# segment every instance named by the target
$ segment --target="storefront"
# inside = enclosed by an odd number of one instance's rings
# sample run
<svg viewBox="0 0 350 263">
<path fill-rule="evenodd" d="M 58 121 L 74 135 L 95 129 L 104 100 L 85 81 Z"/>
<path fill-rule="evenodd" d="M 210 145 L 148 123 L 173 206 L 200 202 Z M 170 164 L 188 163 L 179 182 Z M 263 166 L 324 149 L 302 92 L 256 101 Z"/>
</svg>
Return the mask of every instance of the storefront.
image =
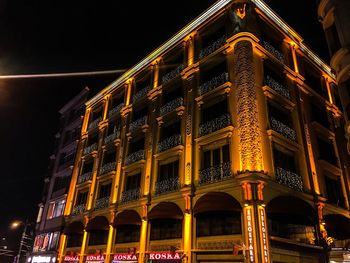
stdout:
<svg viewBox="0 0 350 263">
<path fill-rule="evenodd" d="M 150 252 L 148 255 L 148 262 L 151 263 L 180 263 L 182 260 L 182 256 L 180 253 L 176 252 Z"/>
</svg>

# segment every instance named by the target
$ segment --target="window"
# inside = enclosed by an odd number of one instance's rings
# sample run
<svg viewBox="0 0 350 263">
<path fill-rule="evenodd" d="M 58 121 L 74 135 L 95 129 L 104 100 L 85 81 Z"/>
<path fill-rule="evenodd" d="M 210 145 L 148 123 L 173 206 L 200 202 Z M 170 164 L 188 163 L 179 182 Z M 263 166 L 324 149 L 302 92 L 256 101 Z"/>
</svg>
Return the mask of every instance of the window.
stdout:
<svg viewBox="0 0 350 263">
<path fill-rule="evenodd" d="M 151 221 L 151 227 L 150 240 L 159 240 L 170 239 L 181 238 L 182 236 L 182 220 L 172 219 L 155 219 Z"/>
<path fill-rule="evenodd" d="M 161 132 L 160 140 L 163 140 L 168 138 L 172 136 L 173 135 L 179 134 L 181 133 L 180 130 L 181 125 L 180 121 L 177 121 L 169 125 L 162 127 Z"/>
<path fill-rule="evenodd" d="M 91 231 L 89 237 L 89 241 L 88 243 L 90 246 L 95 245 L 102 245 L 107 243 L 108 235 L 108 231 L 102 230 L 93 230 L 95 231 Z"/>
<path fill-rule="evenodd" d="M 60 232 L 54 232 L 53 234 L 52 232 L 49 248 L 51 250 L 55 250 L 57 249 L 60 235 Z"/>
<path fill-rule="evenodd" d="M 129 154 L 132 153 L 136 152 L 140 150 L 143 150 L 144 148 L 145 140 L 143 136 L 142 138 L 141 138 L 137 140 L 131 141 L 129 147 Z"/>
<path fill-rule="evenodd" d="M 327 195 L 328 201 L 329 202 L 336 205 L 341 207 L 345 207 L 344 197 L 342 188 L 341 183 L 340 177 L 334 178 L 336 177 L 325 176 L 325 182 Z"/>
<path fill-rule="evenodd" d="M 114 149 L 110 151 L 106 151 L 104 155 L 103 162 L 103 164 L 112 163 L 116 161 L 116 154 L 115 149 Z"/>
<path fill-rule="evenodd" d="M 54 180 L 53 192 L 55 192 L 59 190 L 64 189 L 68 187 L 70 183 L 70 176 L 66 176 L 62 177 L 55 177 Z"/>
<path fill-rule="evenodd" d="M 224 100 L 219 102 L 215 104 L 205 108 L 203 108 L 201 116 L 202 122 L 200 123 L 204 123 L 212 120 L 228 113 L 228 110 L 227 99 Z"/>
<path fill-rule="evenodd" d="M 101 185 L 99 190 L 98 199 L 106 197 L 109 197 L 111 193 L 111 188 L 112 184 L 110 181 L 109 183 L 103 184 Z"/>
<path fill-rule="evenodd" d="M 317 141 L 319 153 L 318 159 L 324 160 L 336 166 L 338 166 L 337 162 L 337 158 L 335 152 L 335 151 L 332 140 L 327 140 L 320 137 L 317 137 Z"/>
<path fill-rule="evenodd" d="M 67 247 L 71 248 L 72 247 L 80 247 L 82 243 L 83 235 L 69 235 L 67 239 Z"/>
<path fill-rule="evenodd" d="M 82 192 L 78 192 L 77 196 L 76 205 L 86 204 L 87 199 L 88 195 L 88 191 L 84 191 Z"/>
<path fill-rule="evenodd" d="M 116 243 L 121 243 L 138 242 L 140 238 L 140 225 L 119 225 L 118 228 L 116 238 Z"/>
<path fill-rule="evenodd" d="M 289 127 L 292 127 L 292 120 L 290 112 L 286 111 L 286 110 L 274 105 L 272 102 L 268 103 L 268 110 L 270 119 L 273 118 L 284 124 Z"/>
<path fill-rule="evenodd" d="M 91 161 L 88 161 L 84 162 L 82 170 L 82 174 L 83 174 L 87 173 L 92 172 L 93 168 L 93 161 L 89 160 Z"/>
<path fill-rule="evenodd" d="M 178 171 L 179 167 L 178 160 L 177 161 L 170 163 L 162 165 L 160 165 L 158 179 L 158 181 L 164 181 L 172 179 L 178 179 Z"/>
<path fill-rule="evenodd" d="M 203 159 L 202 166 L 204 169 L 216 166 L 218 166 L 224 163 L 230 162 L 229 151 L 229 145 L 227 144 L 215 149 L 213 149 L 207 150 L 203 152 Z"/>
<path fill-rule="evenodd" d="M 138 174 L 127 176 L 126 175 L 126 179 L 125 190 L 127 191 L 136 189 L 140 187 L 141 173 L 138 173 Z"/>
<path fill-rule="evenodd" d="M 48 211 L 48 215 L 47 218 L 50 219 L 61 216 L 63 215 L 65 204 L 65 200 L 58 200 L 60 201 L 51 202 L 49 205 Z"/>
<path fill-rule="evenodd" d="M 314 103 L 310 103 L 310 111 L 311 119 L 312 123 L 314 121 L 318 123 L 328 129 L 330 129 L 330 124 L 328 120 L 328 115 L 326 109 L 325 110 L 324 106 L 319 106 Z"/>
<path fill-rule="evenodd" d="M 241 234 L 241 213 L 237 212 L 223 211 L 214 211 L 216 212 L 209 211 L 211 212 L 206 212 L 198 214 L 196 218 L 197 225 L 196 229 L 198 237 L 209 236 L 224 235 Z"/>
<path fill-rule="evenodd" d="M 292 153 L 289 153 L 283 152 L 275 147 L 273 148 L 274 164 L 275 168 L 282 168 L 283 170 L 291 172 L 296 173 L 296 164 L 294 156 Z"/>
</svg>

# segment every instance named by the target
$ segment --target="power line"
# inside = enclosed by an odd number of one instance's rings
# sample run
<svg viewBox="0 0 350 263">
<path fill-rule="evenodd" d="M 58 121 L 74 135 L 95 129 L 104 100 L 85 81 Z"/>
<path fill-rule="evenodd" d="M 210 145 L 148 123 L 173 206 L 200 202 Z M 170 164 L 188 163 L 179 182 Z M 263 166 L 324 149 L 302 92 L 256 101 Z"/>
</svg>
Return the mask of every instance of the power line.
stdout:
<svg viewBox="0 0 350 263">
<path fill-rule="evenodd" d="M 119 73 L 123 73 L 127 70 L 121 69 L 119 70 L 110 70 L 100 71 L 80 72 L 60 73 L 39 74 L 35 74 L 17 75 L 0 75 L 0 79 L 17 79 L 36 78 L 47 78 L 66 77 L 86 76 L 100 75 L 113 74 Z"/>
</svg>

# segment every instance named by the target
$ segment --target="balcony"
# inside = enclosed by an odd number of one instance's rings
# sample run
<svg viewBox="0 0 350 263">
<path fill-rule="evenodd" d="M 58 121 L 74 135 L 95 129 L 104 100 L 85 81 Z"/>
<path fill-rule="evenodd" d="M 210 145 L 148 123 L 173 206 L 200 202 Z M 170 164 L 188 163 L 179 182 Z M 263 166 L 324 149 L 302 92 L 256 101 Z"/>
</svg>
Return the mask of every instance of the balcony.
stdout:
<svg viewBox="0 0 350 263">
<path fill-rule="evenodd" d="M 120 103 L 120 104 L 116 106 L 109 110 L 108 114 L 108 118 L 109 118 L 115 114 L 119 113 L 122 108 L 124 107 L 124 103 Z"/>
<path fill-rule="evenodd" d="M 202 136 L 212 133 L 216 131 L 224 128 L 230 125 L 231 125 L 231 121 L 230 116 L 227 112 L 226 114 L 224 114 L 219 117 L 213 119 L 202 124 L 200 124 L 199 129 L 199 135 Z"/>
<path fill-rule="evenodd" d="M 131 123 L 130 122 L 129 131 L 132 132 L 133 132 L 141 128 L 142 126 L 147 124 L 147 118 L 148 120 L 147 116 L 144 116 L 136 120 Z"/>
<path fill-rule="evenodd" d="M 201 59 L 207 56 L 215 51 L 224 45 L 225 45 L 227 37 L 225 36 L 227 35 L 224 35 L 218 39 L 208 46 L 201 50 L 199 55 L 199 59 Z"/>
<path fill-rule="evenodd" d="M 97 143 L 94 143 L 84 148 L 83 153 L 83 155 L 86 155 L 91 153 L 92 152 L 97 150 Z"/>
<path fill-rule="evenodd" d="M 135 162 L 142 160 L 145 158 L 145 154 L 143 149 L 138 151 L 137 151 L 130 154 L 126 157 L 126 162 L 125 160 L 126 165 L 128 165 Z"/>
<path fill-rule="evenodd" d="M 104 142 L 106 144 L 107 144 L 113 141 L 120 136 L 120 129 L 117 129 L 117 130 L 110 134 L 105 137 Z"/>
<path fill-rule="evenodd" d="M 78 177 L 77 184 L 79 184 L 92 180 L 92 172 L 87 172 L 83 174 Z"/>
<path fill-rule="evenodd" d="M 303 184 L 302 177 L 299 175 L 290 171 L 288 171 L 280 167 L 277 167 L 275 168 L 276 172 L 276 181 L 280 184 L 286 185 L 287 186 L 298 191 L 303 191 Z"/>
<path fill-rule="evenodd" d="M 95 203 L 94 210 L 102 209 L 108 207 L 109 205 L 110 200 L 110 196 L 106 196 L 108 197 L 103 197 L 96 200 Z"/>
<path fill-rule="evenodd" d="M 179 190 L 180 186 L 179 179 L 177 176 L 176 178 L 172 178 L 156 182 L 156 190 L 155 192 L 157 195 L 166 193 L 173 192 Z"/>
<path fill-rule="evenodd" d="M 183 67 L 185 66 L 181 65 L 177 67 L 166 74 L 162 77 L 162 83 L 163 85 L 167 83 L 179 75 L 180 75 L 181 71 L 185 68 Z"/>
<path fill-rule="evenodd" d="M 200 185 L 204 184 L 208 184 L 218 182 L 226 179 L 232 177 L 231 164 L 231 162 L 227 162 L 219 165 L 214 166 L 201 170 L 199 174 L 200 178 L 199 183 Z"/>
<path fill-rule="evenodd" d="M 85 210 L 85 204 L 78 204 L 80 205 L 75 205 L 73 209 L 71 214 L 74 215 L 82 214 Z"/>
<path fill-rule="evenodd" d="M 138 200 L 140 197 L 141 193 L 141 189 L 140 188 L 137 188 L 128 190 L 122 192 L 121 203 L 125 203 Z"/>
<path fill-rule="evenodd" d="M 141 99 L 147 96 L 148 91 L 149 93 L 150 87 L 151 86 L 148 86 L 135 93 L 132 97 L 132 103 L 135 103 Z"/>
<path fill-rule="evenodd" d="M 163 106 L 160 109 L 160 115 L 164 115 L 175 110 L 176 109 L 181 106 L 183 106 L 183 98 L 181 97 L 179 97 L 167 103 Z"/>
<path fill-rule="evenodd" d="M 198 92 L 200 96 L 220 86 L 229 81 L 229 77 L 227 72 L 225 72 L 213 78 L 212 79 L 199 86 Z"/>
<path fill-rule="evenodd" d="M 285 137 L 290 140 L 295 141 L 296 141 L 296 133 L 294 130 L 273 117 L 271 117 L 271 126 L 272 130 L 273 130 L 277 132 Z"/>
<path fill-rule="evenodd" d="M 282 63 L 285 64 L 285 58 L 282 52 L 281 52 L 273 46 L 273 45 L 266 41 L 263 41 L 263 45 L 266 50 L 270 53 L 278 60 Z"/>
<path fill-rule="evenodd" d="M 116 166 L 116 162 L 111 162 L 104 164 L 100 169 L 100 175 L 102 175 L 110 172 L 115 170 Z"/>
<path fill-rule="evenodd" d="M 90 123 L 88 127 L 88 130 L 95 128 L 96 128 L 101 121 L 102 119 L 102 117 L 99 117 L 97 118 Z"/>
<path fill-rule="evenodd" d="M 272 76 L 267 75 L 266 78 L 266 84 L 275 91 L 282 96 L 290 100 L 290 93 L 288 89 L 288 88 L 281 84 L 271 77 Z"/>
<path fill-rule="evenodd" d="M 181 136 L 181 134 L 175 134 L 177 135 L 173 135 L 163 140 L 158 143 L 158 152 L 159 152 L 166 151 L 164 150 L 170 149 L 179 145 L 182 143 Z"/>
</svg>

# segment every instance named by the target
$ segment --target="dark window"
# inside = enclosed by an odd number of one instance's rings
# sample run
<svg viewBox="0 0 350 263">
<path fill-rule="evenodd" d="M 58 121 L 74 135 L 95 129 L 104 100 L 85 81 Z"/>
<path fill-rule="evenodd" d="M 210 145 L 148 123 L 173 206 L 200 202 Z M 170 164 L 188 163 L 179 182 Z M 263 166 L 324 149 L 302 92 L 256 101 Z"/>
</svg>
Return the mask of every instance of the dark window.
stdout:
<svg viewBox="0 0 350 263">
<path fill-rule="evenodd" d="M 76 203 L 76 205 L 86 204 L 88 195 L 88 191 L 83 191 L 85 192 L 78 192 Z"/>
<path fill-rule="evenodd" d="M 109 184 L 103 184 L 100 186 L 98 198 L 109 197 L 111 193 L 111 187 L 112 183 L 107 183 Z"/>
<path fill-rule="evenodd" d="M 241 234 L 241 213 L 237 212 L 223 211 L 217 211 L 213 212 L 207 212 L 201 213 L 196 216 L 196 220 L 197 224 L 196 228 L 197 236 L 200 237 L 205 236 L 228 235 L 237 234 Z"/>
<path fill-rule="evenodd" d="M 335 152 L 333 144 L 331 140 L 328 140 L 328 141 L 322 138 L 318 137 L 317 136 L 317 141 L 319 153 L 319 159 L 324 160 L 336 166 L 338 166 L 337 162 L 337 158 L 335 154 Z"/>
<path fill-rule="evenodd" d="M 144 145 L 145 141 L 144 142 L 144 137 L 141 137 L 143 138 L 133 141 L 130 142 L 129 151 L 129 153 L 138 152 L 136 151 L 142 150 L 144 149 Z"/>
<path fill-rule="evenodd" d="M 209 68 L 205 68 L 201 69 L 201 74 L 200 78 L 201 80 L 201 84 L 205 83 L 222 74 L 228 72 L 227 67 L 226 60 L 224 60 L 222 61 L 214 66 L 214 67 Z"/>
<path fill-rule="evenodd" d="M 181 86 L 176 86 L 176 87 L 171 89 L 171 90 L 165 92 L 163 96 L 162 95 L 163 105 L 178 98 L 183 98 L 183 91 Z"/>
<path fill-rule="evenodd" d="M 221 101 L 202 110 L 201 119 L 202 117 L 202 123 L 209 121 L 226 114 L 228 113 L 227 99 Z"/>
<path fill-rule="evenodd" d="M 136 112 L 133 113 L 133 121 L 135 121 L 145 116 L 147 116 L 148 112 L 148 111 L 147 107 L 142 108 L 134 111 Z"/>
<path fill-rule="evenodd" d="M 204 49 L 211 45 L 216 41 L 221 38 L 221 37 L 226 36 L 226 29 L 224 25 L 220 25 L 220 27 L 219 27 L 206 32 L 210 32 L 202 35 L 201 43 L 202 49 Z M 215 25 L 219 25 L 217 20 L 217 23 L 216 21 Z"/>
<path fill-rule="evenodd" d="M 217 166 L 230 161 L 229 150 L 229 145 L 226 144 L 218 148 L 205 151 L 204 150 L 203 157 L 203 162 L 202 166 L 204 169 L 209 168 L 215 166 Z"/>
<path fill-rule="evenodd" d="M 325 182 L 327 194 L 328 202 L 329 202 L 338 206 L 343 207 L 345 206 L 343 191 L 341 185 L 341 181 L 339 177 L 336 179 L 331 177 L 325 176 Z"/>
<path fill-rule="evenodd" d="M 115 150 L 111 150 L 113 151 L 106 151 L 104 155 L 103 162 L 104 164 L 111 163 L 116 161 L 116 154 Z"/>
<path fill-rule="evenodd" d="M 89 240 L 88 245 L 92 246 L 93 245 L 100 245 L 107 244 L 108 235 L 108 231 L 102 230 L 94 230 L 89 233 Z"/>
<path fill-rule="evenodd" d="M 119 106 L 119 105 L 124 103 L 124 94 L 116 94 L 118 95 L 114 95 L 111 100 L 109 106 L 109 110 L 113 109 L 115 107 Z"/>
<path fill-rule="evenodd" d="M 277 120 L 282 123 L 291 128 L 292 126 L 292 119 L 290 114 L 291 113 L 270 103 L 268 103 L 268 110 L 270 119 L 273 118 Z"/>
<path fill-rule="evenodd" d="M 121 225 L 117 227 L 116 242 L 117 243 L 122 243 L 139 242 L 140 236 L 140 225 Z"/>
<path fill-rule="evenodd" d="M 87 146 L 89 146 L 96 143 L 97 145 L 98 141 L 98 133 L 93 133 L 90 137 L 89 135 Z"/>
<path fill-rule="evenodd" d="M 82 245 L 82 241 L 83 237 L 82 235 L 69 235 L 67 239 L 67 247 L 80 247 Z"/>
<path fill-rule="evenodd" d="M 319 72 L 315 72 L 315 71 L 308 63 L 304 61 L 304 63 L 307 63 L 304 66 L 304 71 L 305 83 L 313 90 L 321 96 L 327 99 L 327 93 L 325 92 L 324 81 L 321 81 L 321 73 Z"/>
<path fill-rule="evenodd" d="M 285 153 L 275 148 L 273 150 L 274 159 L 274 163 L 276 168 L 278 167 L 291 172 L 296 173 L 296 170 L 295 159 L 293 155 Z"/>
<path fill-rule="evenodd" d="M 82 170 L 82 174 L 89 173 L 87 172 L 92 172 L 93 168 L 93 161 L 86 161 L 88 162 L 84 162 Z"/>
<path fill-rule="evenodd" d="M 180 128 L 181 126 L 180 120 L 176 122 L 171 124 L 163 127 L 161 129 L 161 140 L 163 140 L 172 136 L 172 135 L 181 134 Z"/>
<path fill-rule="evenodd" d="M 70 183 L 70 176 L 66 176 L 62 177 L 55 177 L 54 182 L 53 192 L 60 190 L 64 188 L 68 188 L 68 187 Z"/>
<path fill-rule="evenodd" d="M 141 173 L 139 173 L 134 175 L 128 176 L 126 176 L 126 180 L 125 189 L 126 191 L 131 190 L 132 190 L 136 189 L 140 187 L 141 175 Z"/>
<path fill-rule="evenodd" d="M 286 88 L 286 79 L 283 72 L 283 69 L 280 69 L 273 66 L 270 62 L 266 61 L 264 61 L 264 70 L 265 84 L 267 84 L 267 76 L 268 76 L 279 83 L 280 84 L 285 86 Z"/>
<path fill-rule="evenodd" d="M 166 180 L 178 178 L 179 175 L 178 174 L 179 165 L 178 161 L 176 161 L 174 162 L 162 165 L 160 165 L 158 179 L 158 181 L 164 181 Z"/>
<path fill-rule="evenodd" d="M 310 107 L 311 121 L 314 121 L 320 124 L 325 127 L 325 128 L 330 129 L 330 124 L 328 120 L 328 116 L 325 108 L 324 107 L 320 107 L 313 103 L 310 103 Z"/>
<path fill-rule="evenodd" d="M 172 219 L 155 219 L 151 221 L 151 227 L 150 240 L 159 240 L 170 239 L 181 238 L 182 236 L 182 220 Z"/>
</svg>

